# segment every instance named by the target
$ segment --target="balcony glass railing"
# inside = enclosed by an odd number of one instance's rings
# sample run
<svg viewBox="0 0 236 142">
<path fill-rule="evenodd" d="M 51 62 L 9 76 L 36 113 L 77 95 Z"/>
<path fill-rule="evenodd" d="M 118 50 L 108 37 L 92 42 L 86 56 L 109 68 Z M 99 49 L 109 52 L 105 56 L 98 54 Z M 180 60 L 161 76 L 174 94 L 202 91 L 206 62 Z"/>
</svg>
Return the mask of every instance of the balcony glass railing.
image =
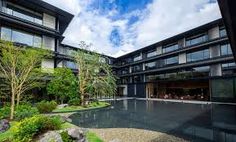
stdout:
<svg viewBox="0 0 236 142">
<path fill-rule="evenodd" d="M 1 11 L 7 14 L 23 19 L 37 24 L 42 25 L 43 23 L 42 16 L 43 15 L 38 13 L 31 11 L 33 12 L 27 12 L 31 10 L 24 10 L 17 7 L 15 7 L 10 5 L 8 6 L 7 4 L 7 7 L 2 7 Z"/>
</svg>

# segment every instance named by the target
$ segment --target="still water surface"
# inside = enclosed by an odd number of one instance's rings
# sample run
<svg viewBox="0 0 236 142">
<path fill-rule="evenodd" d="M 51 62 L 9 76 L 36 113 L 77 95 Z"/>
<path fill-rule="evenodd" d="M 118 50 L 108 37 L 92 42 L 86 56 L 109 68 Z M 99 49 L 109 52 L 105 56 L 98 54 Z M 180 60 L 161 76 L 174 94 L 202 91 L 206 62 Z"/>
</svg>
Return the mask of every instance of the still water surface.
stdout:
<svg viewBox="0 0 236 142">
<path fill-rule="evenodd" d="M 112 106 L 104 109 L 79 112 L 71 116 L 72 122 L 73 123 L 79 126 L 87 128 L 135 128 L 144 129 L 162 132 L 184 138 L 191 141 L 198 142 L 210 141 L 225 142 L 236 142 L 236 106 L 226 105 L 211 105 L 189 104 L 177 103 L 154 101 L 130 100 L 124 100 L 120 101 L 111 101 Z"/>
</svg>

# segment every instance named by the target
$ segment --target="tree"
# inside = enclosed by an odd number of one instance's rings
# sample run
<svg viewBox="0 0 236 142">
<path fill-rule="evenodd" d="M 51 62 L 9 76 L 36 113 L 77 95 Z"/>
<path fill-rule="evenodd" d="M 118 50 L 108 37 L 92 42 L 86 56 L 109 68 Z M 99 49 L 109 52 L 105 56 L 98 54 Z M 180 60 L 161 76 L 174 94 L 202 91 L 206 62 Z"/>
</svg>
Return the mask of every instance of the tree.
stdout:
<svg viewBox="0 0 236 142">
<path fill-rule="evenodd" d="M 72 99 L 76 97 L 77 97 L 78 92 L 77 89 L 77 82 L 76 77 L 72 72 L 70 69 L 64 68 L 56 68 L 53 73 L 53 77 L 50 82 L 49 82 L 47 86 L 47 90 L 49 94 L 54 94 L 54 95 L 59 97 L 61 101 L 61 104 L 67 98 Z"/>
<path fill-rule="evenodd" d="M 112 72 L 110 65 L 105 62 L 103 62 L 101 55 L 98 54 L 94 52 L 90 52 L 85 50 L 79 50 L 79 51 L 75 53 L 75 60 L 77 64 L 79 73 L 78 74 L 78 91 L 79 89 L 82 105 L 86 105 L 85 104 L 84 98 L 86 94 L 99 95 L 114 95 L 116 91 L 116 79 Z M 87 45 L 83 43 L 82 42 L 82 47 L 87 47 Z"/>
<path fill-rule="evenodd" d="M 0 61 L 0 71 L 1 77 L 7 82 L 5 83 L 9 85 L 9 88 L 11 96 L 11 110 L 10 119 L 13 119 L 14 115 L 15 100 L 16 98 L 16 104 L 18 107 L 21 97 L 21 95 L 27 91 L 37 87 L 39 87 L 44 84 L 43 83 L 42 79 L 45 75 L 45 74 L 41 72 L 41 65 L 42 59 L 49 55 L 47 50 L 31 48 L 21 47 L 17 47 L 12 44 L 14 43 L 4 41 L 0 41 L 1 56 Z"/>
</svg>

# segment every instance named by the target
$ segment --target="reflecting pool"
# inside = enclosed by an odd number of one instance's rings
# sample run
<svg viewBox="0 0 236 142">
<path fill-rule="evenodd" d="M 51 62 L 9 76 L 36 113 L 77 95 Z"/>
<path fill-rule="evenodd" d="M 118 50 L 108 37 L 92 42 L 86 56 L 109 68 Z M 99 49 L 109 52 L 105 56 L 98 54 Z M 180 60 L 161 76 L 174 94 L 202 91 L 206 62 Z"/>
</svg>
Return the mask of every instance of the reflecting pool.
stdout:
<svg viewBox="0 0 236 142">
<path fill-rule="evenodd" d="M 236 142 L 236 106 L 230 105 L 218 105 L 212 104 L 208 105 L 192 104 L 175 103 L 169 102 L 151 101 L 133 100 L 122 100 L 120 101 L 111 101 L 112 106 L 104 109 L 94 110 L 79 112 L 70 116 L 72 123 L 82 127 L 89 128 L 135 128 L 144 129 L 162 132 L 177 136 L 183 138 L 187 140 L 199 142 L 209 141 Z"/>
</svg>

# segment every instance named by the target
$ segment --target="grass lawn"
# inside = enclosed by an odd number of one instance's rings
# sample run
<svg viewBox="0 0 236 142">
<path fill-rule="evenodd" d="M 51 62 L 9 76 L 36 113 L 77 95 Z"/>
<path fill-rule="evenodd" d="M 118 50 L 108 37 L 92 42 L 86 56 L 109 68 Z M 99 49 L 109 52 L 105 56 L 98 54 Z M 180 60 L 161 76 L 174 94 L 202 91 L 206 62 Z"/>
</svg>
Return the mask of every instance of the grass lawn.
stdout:
<svg viewBox="0 0 236 142">
<path fill-rule="evenodd" d="M 104 141 L 100 139 L 96 134 L 92 132 L 88 132 L 86 135 L 88 142 L 102 142 Z"/>
<path fill-rule="evenodd" d="M 58 109 L 53 110 L 53 112 L 59 112 L 61 113 L 66 112 L 70 112 L 82 110 L 86 110 L 100 108 L 106 107 L 110 105 L 109 103 L 105 102 L 92 102 L 92 103 L 88 105 L 83 107 L 84 106 L 69 106 L 64 108 Z"/>
</svg>

